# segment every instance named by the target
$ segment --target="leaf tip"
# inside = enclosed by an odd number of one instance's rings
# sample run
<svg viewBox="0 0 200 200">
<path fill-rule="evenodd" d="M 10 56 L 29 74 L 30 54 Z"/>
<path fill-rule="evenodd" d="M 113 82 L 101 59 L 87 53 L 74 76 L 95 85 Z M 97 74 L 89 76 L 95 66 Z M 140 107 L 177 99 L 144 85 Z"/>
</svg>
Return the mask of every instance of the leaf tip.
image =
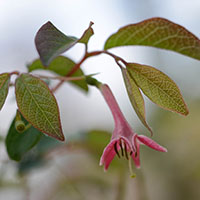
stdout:
<svg viewBox="0 0 200 200">
<path fill-rule="evenodd" d="M 48 21 L 44 24 L 51 24 L 52 26 L 52 22 L 50 21 Z"/>
<path fill-rule="evenodd" d="M 65 141 L 65 138 L 63 134 L 55 138 L 63 142 Z"/>
<path fill-rule="evenodd" d="M 189 114 L 189 110 L 183 98 L 182 97 L 183 106 L 181 111 L 175 110 L 170 110 L 173 111 L 176 113 L 180 114 L 184 116 L 187 116 Z"/>
<path fill-rule="evenodd" d="M 90 21 L 89 27 L 91 27 L 94 23 L 95 22 Z"/>
<path fill-rule="evenodd" d="M 153 136 L 153 132 L 152 128 L 148 126 L 147 128 L 149 131 L 151 135 L 151 138 Z"/>
<path fill-rule="evenodd" d="M 185 110 L 185 112 L 181 113 L 182 115 L 187 116 L 189 114 L 189 110 L 186 105 Z"/>
</svg>

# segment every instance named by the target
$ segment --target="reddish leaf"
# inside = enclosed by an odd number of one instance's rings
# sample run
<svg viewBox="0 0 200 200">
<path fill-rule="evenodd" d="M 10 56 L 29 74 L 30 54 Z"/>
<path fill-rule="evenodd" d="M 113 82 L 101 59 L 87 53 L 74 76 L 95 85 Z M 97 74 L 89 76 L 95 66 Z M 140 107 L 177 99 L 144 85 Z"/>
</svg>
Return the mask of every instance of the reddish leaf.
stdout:
<svg viewBox="0 0 200 200">
<path fill-rule="evenodd" d="M 80 39 L 74 37 L 68 36 L 67 36 L 55 27 L 51 22 L 48 22 L 42 26 L 37 33 L 35 39 L 35 44 L 38 52 L 40 56 L 41 62 L 42 62 L 44 66 L 48 66 L 55 57 L 66 51 L 76 44 L 77 42 L 86 44 L 94 33 L 92 28 L 93 23 L 91 22 L 88 28 L 83 34 Z"/>
<path fill-rule="evenodd" d="M 128 95 L 132 105 L 137 115 L 143 124 L 151 133 L 151 136 L 153 133 L 151 129 L 147 123 L 146 121 L 145 108 L 144 100 L 142 95 L 140 91 L 138 86 L 136 84 L 134 80 L 129 74 L 127 70 L 128 69 L 122 68 L 122 73 L 124 80 Z"/>
<path fill-rule="evenodd" d="M 173 111 L 179 113 L 183 115 L 187 115 L 189 113 L 186 105 L 183 99 L 179 89 L 172 79 L 170 79 L 167 75 L 160 71 L 152 67 L 144 65 L 142 65 L 134 63 L 128 63 L 126 67 L 130 75 L 135 81 L 138 86 L 143 92 L 147 97 L 155 103 L 165 109 Z"/>
<path fill-rule="evenodd" d="M 92 30 L 92 25 L 95 23 L 91 22 L 90 23 L 88 29 L 87 28 L 85 32 L 84 32 L 82 36 L 78 41 L 80 43 L 82 43 L 87 44 L 90 38 L 94 33 L 93 28 Z"/>
<path fill-rule="evenodd" d="M 133 24 L 123 27 L 116 33 L 110 36 L 106 42 L 104 49 L 108 49 L 119 46 L 138 45 L 151 46 L 174 51 L 188 56 L 196 59 L 200 60 L 200 40 L 194 35 L 185 28 L 166 19 L 160 18 L 152 18 L 143 21 L 139 23 Z"/>
<path fill-rule="evenodd" d="M 4 74 L 0 74 L 0 111 L 3 106 L 5 102 L 8 92 L 10 80 L 10 75 L 7 73 L 2 73 Z"/>
<path fill-rule="evenodd" d="M 59 111 L 56 99 L 49 89 L 47 85 L 41 80 L 29 74 L 21 74 L 16 80 L 15 87 L 16 99 L 18 107 L 20 111 L 24 118 L 36 128 L 42 132 L 46 134 L 59 140 L 64 141 L 64 137 L 61 126 L 60 117 Z"/>
<path fill-rule="evenodd" d="M 40 56 L 42 62 L 44 66 L 48 66 L 53 59 L 54 58 L 67 50 L 75 44 L 79 40 L 73 37 L 69 37 L 64 34 L 55 27 L 51 22 L 48 22 L 42 26 L 37 33 L 35 39 L 35 44 L 38 52 Z"/>
</svg>

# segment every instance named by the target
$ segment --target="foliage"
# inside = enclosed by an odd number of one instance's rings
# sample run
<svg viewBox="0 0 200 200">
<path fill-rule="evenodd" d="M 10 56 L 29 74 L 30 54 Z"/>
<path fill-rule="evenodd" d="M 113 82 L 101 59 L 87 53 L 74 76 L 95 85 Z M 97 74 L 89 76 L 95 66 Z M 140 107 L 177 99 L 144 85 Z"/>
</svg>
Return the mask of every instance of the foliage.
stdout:
<svg viewBox="0 0 200 200">
<path fill-rule="evenodd" d="M 104 50 L 88 52 L 88 42 L 94 34 L 92 21 L 79 39 L 73 36 L 68 36 L 63 33 L 50 22 L 45 23 L 38 31 L 35 38 L 35 45 L 40 57 L 34 60 L 28 67 L 28 73 L 22 73 L 15 71 L 10 73 L 6 72 L 0 75 L 0 109 L 2 108 L 8 94 L 9 86 L 15 85 L 15 93 L 18 111 L 16 117 L 11 124 L 6 140 L 7 151 L 11 159 L 19 161 L 40 139 L 43 133 L 60 141 L 64 141 L 64 136 L 61 124 L 59 108 L 54 93 L 66 82 L 72 83 L 84 91 L 88 92 L 88 85 L 95 86 L 99 89 L 100 82 L 90 76 L 85 75 L 81 68 L 81 66 L 88 58 L 102 54 L 106 54 L 113 57 L 118 67 L 120 67 L 130 101 L 138 117 L 144 126 L 153 134 L 152 130 L 148 124 L 146 119 L 145 106 L 143 95 L 144 94 L 153 102 L 164 109 L 176 112 L 185 116 L 189 113 L 178 86 L 167 75 L 153 67 L 147 65 L 135 63 L 128 63 L 122 58 L 108 51 L 109 49 L 122 46 L 132 46 L 136 45 L 149 46 L 169 50 L 200 60 L 200 40 L 185 28 L 166 19 L 160 18 L 148 19 L 136 24 L 133 24 L 123 27 L 113 34 L 105 41 Z M 85 47 L 85 53 L 81 60 L 77 63 L 67 57 L 60 55 L 78 43 L 82 43 Z M 31 73 L 39 69 L 45 71 L 50 71 L 58 76 L 31 75 Z M 51 88 L 41 79 L 47 80 L 52 79 L 60 80 L 58 84 Z M 10 76 L 17 76 L 14 83 L 10 81 Z M 119 148 L 123 149 L 123 145 Z"/>
<path fill-rule="evenodd" d="M 18 161 L 20 161 L 26 153 L 27 152 L 35 146 L 39 141 L 42 134 L 41 132 L 33 127 L 31 127 L 24 131 L 23 133 L 19 133 L 16 129 L 15 125 L 16 123 L 16 118 L 14 118 L 7 135 L 6 140 L 6 145 L 8 154 L 11 159 Z M 22 119 L 25 123 L 26 126 L 28 123 L 24 118 Z"/>
</svg>

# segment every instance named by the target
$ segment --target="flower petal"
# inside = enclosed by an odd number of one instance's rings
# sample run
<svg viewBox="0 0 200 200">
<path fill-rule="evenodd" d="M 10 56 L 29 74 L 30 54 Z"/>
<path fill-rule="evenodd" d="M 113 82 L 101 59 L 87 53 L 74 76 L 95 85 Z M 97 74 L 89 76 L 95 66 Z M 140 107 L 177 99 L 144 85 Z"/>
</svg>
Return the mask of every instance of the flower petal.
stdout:
<svg viewBox="0 0 200 200">
<path fill-rule="evenodd" d="M 112 113 L 115 123 L 115 125 L 124 124 L 126 124 L 127 123 L 125 118 L 121 111 L 119 106 L 111 90 L 107 84 L 101 84 L 99 87 L 100 90 L 106 102 L 109 107 L 109 108 Z"/>
<path fill-rule="evenodd" d="M 163 147 L 151 139 L 143 135 L 138 135 L 137 138 L 140 142 L 153 149 L 159 151 L 163 152 L 167 152 L 167 149 Z"/>
<path fill-rule="evenodd" d="M 104 170 L 106 171 L 108 168 L 111 162 L 116 154 L 114 146 L 117 141 L 118 140 L 112 140 L 105 148 L 101 157 L 100 161 L 100 165 L 104 165 Z"/>
<path fill-rule="evenodd" d="M 136 151 L 132 153 L 132 157 L 134 161 L 136 168 L 140 168 L 140 145 L 138 141 L 137 140 L 137 136 L 136 134 L 133 138 L 136 150 Z"/>
</svg>

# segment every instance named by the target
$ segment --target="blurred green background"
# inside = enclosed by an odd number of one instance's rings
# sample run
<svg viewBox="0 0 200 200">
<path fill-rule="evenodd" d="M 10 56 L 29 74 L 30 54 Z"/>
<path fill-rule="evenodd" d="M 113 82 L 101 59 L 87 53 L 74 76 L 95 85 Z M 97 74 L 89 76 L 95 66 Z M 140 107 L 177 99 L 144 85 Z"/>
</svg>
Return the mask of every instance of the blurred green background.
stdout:
<svg viewBox="0 0 200 200">
<path fill-rule="evenodd" d="M 146 99 L 147 120 L 154 131 L 153 139 L 168 149 L 168 153 L 162 153 L 154 151 L 145 146 L 141 146 L 141 170 L 134 169 L 137 178 L 131 179 L 126 159 L 115 159 L 106 174 L 99 165 L 100 156 L 109 139 L 114 126 L 112 116 L 100 93 L 95 88 L 91 88 L 88 95 L 66 83 L 56 94 L 61 112 L 62 123 L 67 143 L 60 143 L 50 138 L 43 136 L 38 144 L 18 162 L 12 161 L 8 158 L 4 142 L 9 126 L 16 112 L 13 89 L 11 89 L 5 105 L 0 113 L 0 199 L 18 200 L 80 200 L 89 199 L 130 200 L 200 200 L 200 116 L 200 98 L 199 89 L 200 81 L 199 77 L 200 71 L 199 61 L 171 52 L 142 47 L 114 48 L 112 52 L 123 57 L 128 61 L 136 62 L 151 65 L 169 75 L 178 85 L 190 110 L 190 114 L 186 117 L 160 109 Z M 22 0 L 0 0 L 0 25 L 1 29 L 0 40 L 1 47 L 0 52 L 0 73 L 17 69 L 26 72 L 26 65 L 38 57 L 34 44 L 34 36 L 41 25 L 48 21 L 52 21 L 58 28 L 68 35 L 80 36 L 88 26 L 89 22 L 93 20 L 95 33 L 89 44 L 89 50 L 98 50 L 102 48 L 107 37 L 118 30 L 122 26 L 156 16 L 166 18 L 185 27 L 199 37 L 200 2 L 196 0 L 170 0 L 166 1 L 154 0 L 104 0 L 100 1 L 86 0 L 82 1 L 78 0 L 71 1 L 67 0 L 32 0 L 28 1 Z M 82 68 L 86 74 L 101 72 L 96 78 L 109 84 L 123 112 L 133 129 L 139 134 L 149 135 L 148 131 L 141 125 L 134 112 L 128 99 L 120 71 L 113 61 L 106 56 L 99 56 L 87 61 Z M 78 45 L 65 54 L 75 61 L 80 59 L 84 50 L 83 46 Z"/>
</svg>

